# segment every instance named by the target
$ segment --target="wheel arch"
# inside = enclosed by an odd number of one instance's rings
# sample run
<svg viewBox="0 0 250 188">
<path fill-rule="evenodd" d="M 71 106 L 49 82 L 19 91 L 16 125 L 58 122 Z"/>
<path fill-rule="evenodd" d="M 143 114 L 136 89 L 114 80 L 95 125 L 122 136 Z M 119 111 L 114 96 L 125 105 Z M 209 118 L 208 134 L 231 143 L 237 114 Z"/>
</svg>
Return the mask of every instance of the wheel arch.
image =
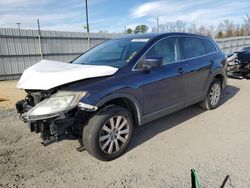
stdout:
<svg viewBox="0 0 250 188">
<path fill-rule="evenodd" d="M 109 105 L 117 105 L 122 107 L 126 109 L 131 113 L 133 120 L 133 122 L 137 125 L 141 125 L 142 123 L 142 110 L 141 106 L 139 102 L 135 97 L 128 94 L 117 94 L 106 97 L 97 104 L 97 107 L 101 109 Z"/>
<path fill-rule="evenodd" d="M 224 87 L 225 78 L 224 78 L 222 74 L 217 74 L 213 77 L 219 80 L 221 84 L 222 87 Z"/>
<path fill-rule="evenodd" d="M 206 87 L 207 90 L 213 80 L 216 78 L 217 79 L 219 79 L 222 85 L 223 90 L 226 86 L 227 82 L 227 77 L 225 73 L 225 72 L 220 69 L 218 70 L 213 72 L 210 76 L 210 78 Z"/>
</svg>

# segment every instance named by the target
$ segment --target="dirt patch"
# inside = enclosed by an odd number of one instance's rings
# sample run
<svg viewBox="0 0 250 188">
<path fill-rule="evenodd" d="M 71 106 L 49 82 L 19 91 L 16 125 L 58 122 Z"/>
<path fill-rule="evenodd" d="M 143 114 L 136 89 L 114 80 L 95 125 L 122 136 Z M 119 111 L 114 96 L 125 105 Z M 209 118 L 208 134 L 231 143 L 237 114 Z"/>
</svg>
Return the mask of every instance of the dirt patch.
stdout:
<svg viewBox="0 0 250 188">
<path fill-rule="evenodd" d="M 18 100 L 23 99 L 25 96 L 25 91 L 17 89 L 16 87 L 17 81 L 13 80 L 9 81 L 0 81 L 0 108 L 9 109 L 14 108 L 15 104 Z"/>
<path fill-rule="evenodd" d="M 126 153 L 116 160 L 109 162 L 102 162 L 95 159 L 86 152 L 79 152 L 75 149 L 80 146 L 78 140 L 64 141 L 53 144 L 47 147 L 43 147 L 40 143 L 39 135 L 29 132 L 28 126 L 20 121 L 14 110 L 1 110 L 0 114 L 5 114 L 0 117 L 0 187 L 191 187 L 190 172 L 190 168 L 195 168 L 197 172 L 202 187 L 220 187 L 225 177 L 229 174 L 233 187 L 250 187 L 250 151 L 249 147 L 250 139 L 250 126 L 249 122 L 250 102 L 250 82 L 245 80 L 229 80 L 229 85 L 223 94 L 222 103 L 218 109 L 211 111 L 204 111 L 195 105 L 160 119 L 149 124 L 135 129 L 134 135 L 131 143 Z M 22 96 L 18 94 L 18 98 Z"/>
</svg>

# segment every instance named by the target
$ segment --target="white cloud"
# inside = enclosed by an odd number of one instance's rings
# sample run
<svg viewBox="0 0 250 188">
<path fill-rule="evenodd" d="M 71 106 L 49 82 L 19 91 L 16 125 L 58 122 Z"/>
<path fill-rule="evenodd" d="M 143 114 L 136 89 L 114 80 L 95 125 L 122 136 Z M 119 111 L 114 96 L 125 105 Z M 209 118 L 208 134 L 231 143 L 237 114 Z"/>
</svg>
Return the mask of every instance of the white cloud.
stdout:
<svg viewBox="0 0 250 188">
<path fill-rule="evenodd" d="M 181 3 L 176 2 L 173 4 L 167 2 L 161 1 L 155 1 L 151 2 L 148 2 L 138 6 L 132 9 L 131 14 L 133 18 L 138 18 L 146 16 L 159 16 L 167 13 L 170 14 L 170 13 L 179 9 L 184 5 L 179 4 Z"/>
<path fill-rule="evenodd" d="M 155 18 L 158 17 L 160 18 L 160 23 L 173 22 L 178 20 L 182 20 L 189 23 L 194 22 L 198 24 L 217 24 L 221 21 L 226 19 L 230 19 L 237 23 L 242 22 L 242 17 L 248 13 L 250 8 L 250 4 L 248 0 L 232 1 L 220 0 L 222 1 L 212 0 L 194 1 L 189 0 L 183 1 L 167 0 L 163 1 L 163 0 L 153 1 L 142 4 L 136 7 L 131 9 L 131 13 L 130 15 L 132 19 L 147 19 L 149 22 L 149 24 L 155 24 Z"/>
</svg>

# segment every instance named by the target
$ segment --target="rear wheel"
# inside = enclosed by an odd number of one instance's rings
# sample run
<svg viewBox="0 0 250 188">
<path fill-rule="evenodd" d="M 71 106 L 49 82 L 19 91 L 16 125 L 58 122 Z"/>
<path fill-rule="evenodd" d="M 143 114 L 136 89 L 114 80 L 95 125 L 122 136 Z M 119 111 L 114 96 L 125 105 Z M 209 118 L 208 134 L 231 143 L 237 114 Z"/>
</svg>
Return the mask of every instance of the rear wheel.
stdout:
<svg viewBox="0 0 250 188">
<path fill-rule="evenodd" d="M 215 78 L 211 83 L 208 89 L 206 97 L 200 104 L 200 105 L 203 109 L 208 110 L 214 109 L 218 107 L 221 96 L 222 89 L 221 82 L 217 79 Z"/>
<path fill-rule="evenodd" d="M 83 133 L 83 142 L 85 146 L 87 151 L 93 156 L 98 159 L 106 161 L 112 160 L 118 157 L 123 153 L 127 146 L 130 140 L 132 132 L 132 122 L 130 113 L 125 109 L 118 106 L 113 105 L 105 108 L 92 117 L 84 128 Z"/>
</svg>

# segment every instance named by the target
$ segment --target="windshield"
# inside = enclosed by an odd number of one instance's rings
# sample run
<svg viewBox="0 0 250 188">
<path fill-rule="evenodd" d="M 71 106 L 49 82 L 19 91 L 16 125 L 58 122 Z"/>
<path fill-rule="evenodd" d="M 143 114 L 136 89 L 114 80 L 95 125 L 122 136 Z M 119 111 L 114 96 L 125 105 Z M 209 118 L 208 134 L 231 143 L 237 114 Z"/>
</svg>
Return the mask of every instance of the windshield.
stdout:
<svg viewBox="0 0 250 188">
<path fill-rule="evenodd" d="M 129 63 L 132 59 L 146 44 L 149 40 L 150 39 L 137 38 L 139 39 L 117 39 L 111 40 L 104 42 L 85 53 L 80 56 L 71 63 L 75 64 L 94 65 L 103 65 L 115 67 L 119 68 L 123 67 Z"/>
</svg>

